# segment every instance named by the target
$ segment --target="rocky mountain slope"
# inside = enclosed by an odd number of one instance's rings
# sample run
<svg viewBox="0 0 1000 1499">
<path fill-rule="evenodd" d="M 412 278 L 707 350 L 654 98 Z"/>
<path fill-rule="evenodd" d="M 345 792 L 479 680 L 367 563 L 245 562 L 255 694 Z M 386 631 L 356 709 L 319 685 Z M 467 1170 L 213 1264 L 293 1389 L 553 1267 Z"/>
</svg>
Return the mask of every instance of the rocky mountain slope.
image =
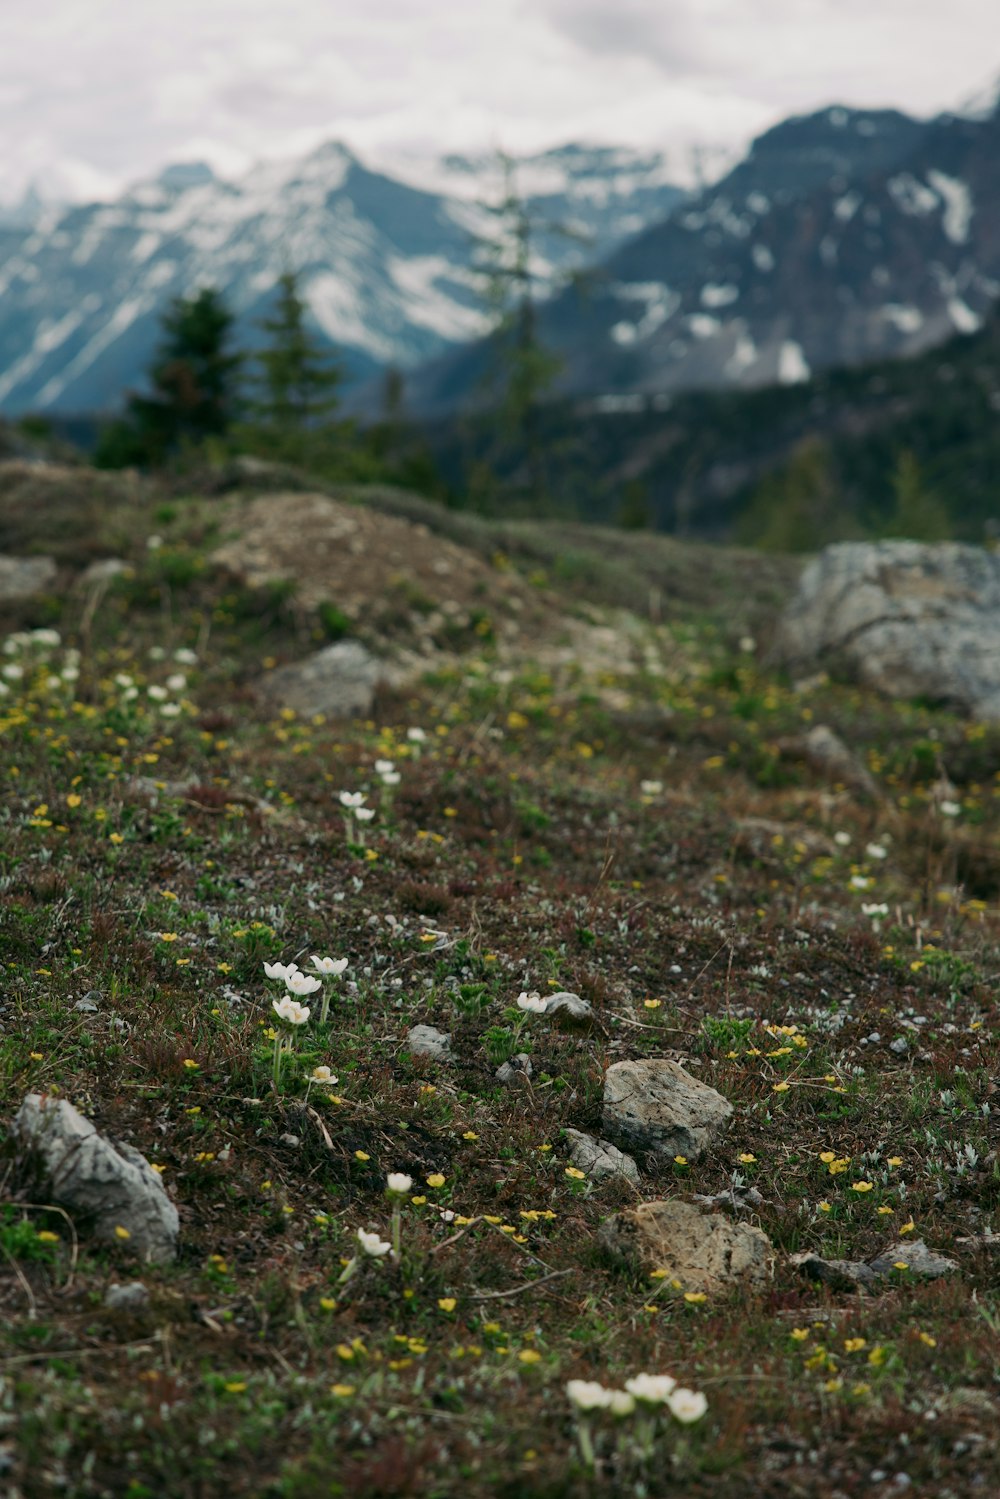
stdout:
<svg viewBox="0 0 1000 1499">
<path fill-rule="evenodd" d="M 393 363 L 406 368 L 482 333 L 487 325 L 477 238 L 496 226 L 480 203 L 497 199 L 499 173 L 491 160 L 455 158 L 397 176 L 368 168 L 341 144 L 330 143 L 303 159 L 260 165 L 238 182 L 219 181 L 205 165 L 176 165 L 113 202 L 57 209 L 31 202 L 0 217 L 0 410 L 64 412 L 106 410 L 141 379 L 155 345 L 159 316 L 168 300 L 206 283 L 221 287 L 238 314 L 241 339 L 251 344 L 277 278 L 289 265 L 299 271 L 316 327 L 341 351 L 350 374 L 361 377 Z M 663 157 L 621 149 L 570 146 L 519 162 L 519 187 L 539 221 L 570 224 L 576 238 L 541 232 L 536 243 L 536 272 L 543 287 L 584 260 L 604 257 L 627 236 L 664 216 L 682 194 L 667 181 Z"/>
<path fill-rule="evenodd" d="M 817 369 L 917 353 L 957 333 L 974 332 L 1000 291 L 1000 110 L 919 122 L 893 111 L 854 111 L 836 107 L 782 123 L 756 140 L 747 158 L 717 184 L 614 252 L 588 287 L 569 289 L 543 311 L 541 334 L 562 359 L 561 393 L 603 395 L 641 404 L 641 397 L 697 388 L 795 384 Z M 489 354 L 482 343 L 441 359 L 420 386 L 425 411 L 448 409 L 472 387 Z"/>
</svg>

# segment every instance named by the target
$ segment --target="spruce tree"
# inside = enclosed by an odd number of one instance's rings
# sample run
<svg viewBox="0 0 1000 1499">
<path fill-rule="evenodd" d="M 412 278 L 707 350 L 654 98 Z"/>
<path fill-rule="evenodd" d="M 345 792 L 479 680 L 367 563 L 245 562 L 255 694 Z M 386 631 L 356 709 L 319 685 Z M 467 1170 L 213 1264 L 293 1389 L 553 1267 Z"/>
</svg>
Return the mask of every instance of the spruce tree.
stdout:
<svg viewBox="0 0 1000 1499">
<path fill-rule="evenodd" d="M 238 412 L 238 380 L 242 356 L 229 350 L 233 318 L 219 292 L 206 287 L 192 296 L 174 299 L 163 316 L 161 344 L 148 376 L 149 395 L 129 394 L 124 416 L 102 434 L 96 460 L 99 466 L 159 466 L 188 447 L 225 436 Z"/>
<path fill-rule="evenodd" d="M 513 161 L 501 152 L 499 159 L 503 175 L 503 191 L 497 204 L 485 205 L 497 221 L 496 236 L 480 241 L 480 252 L 486 264 L 487 300 L 494 319 L 494 362 L 488 376 L 499 398 L 498 410 L 502 438 L 520 448 L 525 460 L 530 497 L 537 502 L 543 498 L 546 486 L 543 437 L 540 428 L 541 403 L 561 368 L 561 361 L 544 347 L 538 335 L 535 278 L 532 241 L 537 227 L 558 235 L 570 232 L 556 223 L 536 226 L 517 186 Z"/>
<path fill-rule="evenodd" d="M 904 450 L 898 454 L 896 465 L 891 481 L 895 504 L 883 531 L 886 536 L 929 542 L 935 542 L 947 539 L 951 532 L 949 518 L 942 502 L 925 484 L 920 464 L 912 451 Z"/>
<path fill-rule="evenodd" d="M 297 274 L 288 270 L 279 279 L 275 311 L 259 324 L 269 343 L 256 353 L 255 392 L 251 407 L 258 424 L 265 433 L 276 456 L 295 458 L 295 445 L 333 417 L 338 404 L 337 389 L 343 374 L 305 324 L 307 307 L 299 292 Z"/>
</svg>

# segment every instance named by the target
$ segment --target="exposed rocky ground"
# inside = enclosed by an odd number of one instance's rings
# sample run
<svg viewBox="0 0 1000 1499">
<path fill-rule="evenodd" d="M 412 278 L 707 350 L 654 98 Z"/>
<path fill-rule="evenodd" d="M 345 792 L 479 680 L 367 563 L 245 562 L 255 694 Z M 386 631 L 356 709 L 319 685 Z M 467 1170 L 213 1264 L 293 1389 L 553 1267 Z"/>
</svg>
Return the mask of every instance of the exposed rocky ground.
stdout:
<svg viewBox="0 0 1000 1499">
<path fill-rule="evenodd" d="M 997 937 L 1000 930 L 1000 727 L 828 679 L 822 663 L 792 677 L 764 663 L 798 569 L 788 561 L 554 527 L 492 527 L 395 495 L 348 492 L 180 493 L 79 476 L 94 524 L 78 521 L 71 472 L 0 470 L 0 551 L 53 561 L 54 574 L 0 603 L 0 763 L 6 818 L 0 865 L 3 1185 L 0 1227 L 0 1468 L 12 1495 L 545 1495 L 986 1495 L 997 1489 Z M 278 701 L 265 684 L 319 652 L 352 645 L 381 667 L 360 717 L 306 714 Z M 263 964 L 310 965 L 311 954 L 348 961 L 298 1000 L 311 1011 L 299 1026 Z M 629 1410 L 628 1380 L 668 1373 L 697 1397 Z M 626 1392 L 585 1418 L 565 1388 L 577 1379 Z M 388 1173 L 411 1178 L 389 1197 Z"/>
</svg>

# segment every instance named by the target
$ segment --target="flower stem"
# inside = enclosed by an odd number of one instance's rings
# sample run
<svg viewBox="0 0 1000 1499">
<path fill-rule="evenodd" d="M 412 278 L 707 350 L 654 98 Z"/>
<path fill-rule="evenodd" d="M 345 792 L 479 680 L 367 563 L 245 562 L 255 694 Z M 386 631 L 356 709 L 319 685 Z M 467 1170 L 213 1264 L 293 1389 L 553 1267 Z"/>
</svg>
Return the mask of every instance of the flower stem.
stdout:
<svg viewBox="0 0 1000 1499">
<path fill-rule="evenodd" d="M 391 1236 L 394 1258 L 398 1260 L 400 1256 L 401 1232 L 401 1212 L 399 1203 L 395 1202 L 392 1209 L 391 1230 Z"/>
<path fill-rule="evenodd" d="M 280 1079 L 283 1038 L 280 1032 L 276 1032 L 275 1038 L 273 1060 L 273 1083 L 276 1090 L 280 1090 Z"/>
<path fill-rule="evenodd" d="M 595 1455 L 589 1425 L 586 1420 L 579 1418 L 577 1422 L 577 1435 L 582 1461 L 589 1472 L 595 1468 Z"/>
</svg>

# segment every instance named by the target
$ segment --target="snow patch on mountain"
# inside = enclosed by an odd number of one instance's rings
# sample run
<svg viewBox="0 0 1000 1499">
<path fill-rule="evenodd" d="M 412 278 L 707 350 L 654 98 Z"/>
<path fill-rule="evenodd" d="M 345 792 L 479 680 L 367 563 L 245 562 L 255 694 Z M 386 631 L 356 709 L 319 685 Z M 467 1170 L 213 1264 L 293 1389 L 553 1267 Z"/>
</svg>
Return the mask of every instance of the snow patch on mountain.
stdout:
<svg viewBox="0 0 1000 1499">
<path fill-rule="evenodd" d="M 923 183 L 919 181 L 910 173 L 904 173 L 890 179 L 887 184 L 888 191 L 900 209 L 908 215 L 924 216 L 936 210 L 941 202 L 938 195 Z"/>
<path fill-rule="evenodd" d="M 965 334 L 975 333 L 982 325 L 982 319 L 963 299 L 957 296 L 953 296 L 947 299 L 946 305 L 948 314 L 957 332 Z"/>
<path fill-rule="evenodd" d="M 701 288 L 700 298 L 702 305 L 707 308 L 723 308 L 739 299 L 739 287 L 731 283 L 708 283 Z"/>
<path fill-rule="evenodd" d="M 803 382 L 810 378 L 811 372 L 800 344 L 793 340 L 785 340 L 781 345 L 778 358 L 778 382 L 784 386 Z"/>
<path fill-rule="evenodd" d="M 889 303 L 883 306 L 881 310 L 884 318 L 898 331 L 904 334 L 912 334 L 918 332 L 924 323 L 924 317 L 920 309 L 912 305 Z"/>
<path fill-rule="evenodd" d="M 955 244 L 967 243 L 973 212 L 972 194 L 967 184 L 938 170 L 930 170 L 927 174 L 928 180 L 937 191 L 944 203 L 942 226 L 947 237 Z"/>
<path fill-rule="evenodd" d="M 403 294 L 408 318 L 416 325 L 430 330 L 446 341 L 453 342 L 468 340 L 484 335 L 489 329 L 490 321 L 480 305 L 471 305 L 455 298 L 455 291 L 476 298 L 478 294 L 477 278 L 467 270 L 456 266 L 440 255 L 405 258 L 397 256 L 389 258 L 388 267 L 390 275 Z M 437 285 L 439 281 L 446 283 L 442 288 Z M 449 282 L 453 290 L 446 289 Z"/>
</svg>

